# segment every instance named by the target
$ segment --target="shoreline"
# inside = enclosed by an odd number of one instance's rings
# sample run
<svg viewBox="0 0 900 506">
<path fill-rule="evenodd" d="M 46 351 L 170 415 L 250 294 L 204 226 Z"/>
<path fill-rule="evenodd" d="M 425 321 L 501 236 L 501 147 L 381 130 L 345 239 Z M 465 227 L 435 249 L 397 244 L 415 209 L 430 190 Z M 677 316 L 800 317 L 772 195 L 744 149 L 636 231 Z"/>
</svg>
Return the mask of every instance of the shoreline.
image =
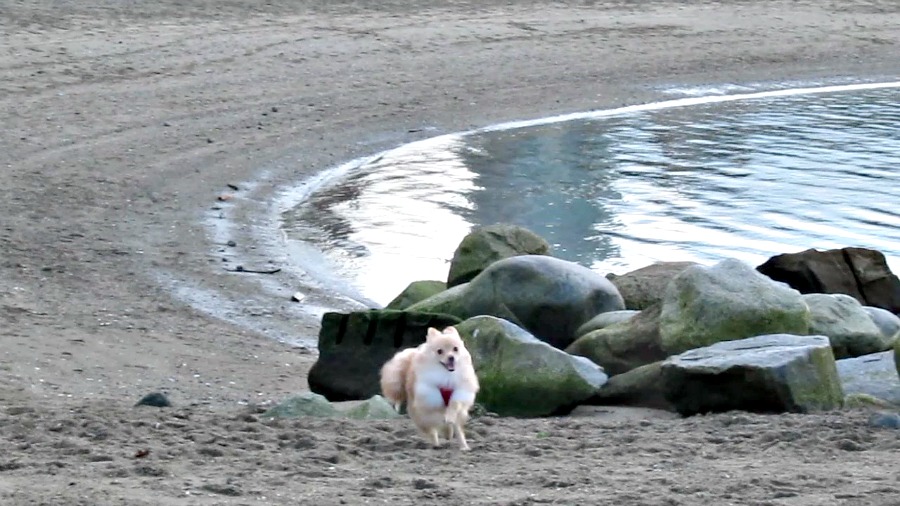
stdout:
<svg viewBox="0 0 900 506">
<path fill-rule="evenodd" d="M 525 504 L 538 500 L 589 504 L 604 496 L 621 504 L 720 502 L 804 504 L 843 501 L 884 504 L 896 497 L 891 464 L 896 454 L 896 435 L 860 430 L 863 413 L 771 417 L 730 415 L 672 421 L 642 413 L 640 424 L 619 409 L 595 410 L 592 416 L 549 420 L 483 420 L 473 423 L 471 456 L 420 449 L 406 422 L 264 422 L 256 410 L 307 389 L 306 375 L 316 354 L 271 338 L 276 335 L 315 339 L 319 320 L 302 307 L 352 308 L 353 304 L 304 271 L 262 275 L 228 272 L 239 261 L 249 268 L 286 265 L 285 258 L 268 256 L 265 242 L 282 238 L 263 234 L 255 218 L 277 212 L 268 198 L 277 189 L 352 159 L 423 138 L 510 121 L 649 101 L 660 85 L 900 74 L 900 4 L 852 0 L 833 5 L 783 0 L 703 2 L 460 1 L 297 1 L 268 5 L 242 0 L 164 0 L 124 5 L 116 0 L 26 0 L 5 4 L 0 29 L 0 108 L 6 120 L 0 143 L 0 279 L 0 441 L 9 451 L 0 458 L 0 503 L 16 504 L 337 504 L 384 500 L 405 503 Z M 175 295 L 201 295 L 239 325 L 202 313 Z M 222 211 L 236 223 L 230 247 L 207 227 Z M 152 391 L 165 391 L 175 408 L 132 408 L 139 398 Z M 303 307 L 289 298 L 306 285 L 309 289 Z M 849 441 L 866 451 L 843 451 Z"/>
<path fill-rule="evenodd" d="M 660 89 L 658 99 L 609 109 L 600 109 L 532 119 L 526 119 L 488 125 L 468 130 L 443 134 L 392 147 L 354 159 L 326 169 L 293 185 L 289 185 L 274 193 L 274 208 L 280 210 L 269 217 L 269 226 L 285 235 L 280 246 L 275 246 L 269 254 L 277 254 L 278 249 L 292 249 L 301 253 L 288 256 L 293 263 L 287 268 L 303 267 L 316 278 L 330 282 L 333 290 L 366 307 L 379 307 L 383 304 L 367 297 L 365 290 L 345 275 L 355 275 L 358 271 L 340 262 L 334 255 L 345 256 L 349 254 L 336 247 L 331 251 L 323 251 L 311 243 L 305 245 L 301 239 L 291 237 L 283 230 L 284 220 L 278 218 L 280 214 L 301 205 L 317 193 L 339 186 L 356 171 L 385 158 L 397 157 L 404 150 L 428 149 L 429 145 L 444 145 L 447 141 L 488 132 L 523 129 L 583 120 L 595 121 L 649 111 L 790 96 L 854 92 L 900 87 L 900 81 L 883 81 L 876 77 L 859 77 L 855 79 L 842 78 L 807 81 L 792 80 L 784 82 L 722 83 L 690 88 L 674 85 Z M 900 262 L 900 257 L 888 257 L 888 264 L 896 270 L 895 262 Z M 391 295 L 385 293 L 385 303 L 402 290 L 402 286 Z M 428 279 L 440 279 L 445 273 L 436 274 Z M 448 262 L 453 253 L 450 249 L 444 259 Z M 770 251 L 770 256 L 790 251 Z M 324 235 L 320 228 L 317 234 Z"/>
</svg>

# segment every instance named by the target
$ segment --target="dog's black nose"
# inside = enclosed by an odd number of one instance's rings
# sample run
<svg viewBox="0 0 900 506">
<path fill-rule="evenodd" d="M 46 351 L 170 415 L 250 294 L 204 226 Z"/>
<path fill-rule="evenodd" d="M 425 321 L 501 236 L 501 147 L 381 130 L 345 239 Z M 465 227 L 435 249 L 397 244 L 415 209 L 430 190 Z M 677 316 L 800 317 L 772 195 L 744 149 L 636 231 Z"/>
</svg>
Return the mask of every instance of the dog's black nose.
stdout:
<svg viewBox="0 0 900 506">
<path fill-rule="evenodd" d="M 453 356 L 449 356 L 448 359 L 448 364 L 454 364 L 455 360 L 455 357 Z"/>
</svg>

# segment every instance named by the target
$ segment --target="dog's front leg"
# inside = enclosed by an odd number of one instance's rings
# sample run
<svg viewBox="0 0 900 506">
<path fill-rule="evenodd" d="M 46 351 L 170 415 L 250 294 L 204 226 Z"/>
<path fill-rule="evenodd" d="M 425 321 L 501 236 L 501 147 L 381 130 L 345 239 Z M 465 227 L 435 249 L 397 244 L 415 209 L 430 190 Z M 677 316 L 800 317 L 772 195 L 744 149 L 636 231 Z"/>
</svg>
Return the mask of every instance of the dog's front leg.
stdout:
<svg viewBox="0 0 900 506">
<path fill-rule="evenodd" d="M 467 417 L 467 408 L 465 404 L 459 401 L 451 400 L 445 412 L 445 421 L 449 428 L 449 433 L 448 440 L 455 433 L 460 446 L 460 450 L 467 451 L 470 449 L 467 443 L 464 432 L 464 424 Z"/>
</svg>

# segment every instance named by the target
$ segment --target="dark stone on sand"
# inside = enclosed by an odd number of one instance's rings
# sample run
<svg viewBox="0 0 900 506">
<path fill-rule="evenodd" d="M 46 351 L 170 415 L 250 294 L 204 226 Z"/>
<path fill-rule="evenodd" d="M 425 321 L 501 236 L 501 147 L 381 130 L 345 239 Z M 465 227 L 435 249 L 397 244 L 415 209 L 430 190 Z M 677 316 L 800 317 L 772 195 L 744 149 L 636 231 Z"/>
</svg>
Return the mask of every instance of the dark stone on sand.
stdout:
<svg viewBox="0 0 900 506">
<path fill-rule="evenodd" d="M 762 273 L 777 281 L 784 282 L 802 293 L 839 293 L 852 296 L 864 305 L 882 308 L 896 314 L 900 313 L 900 279 L 890 271 L 884 255 L 879 251 L 863 248 L 843 248 L 823 251 L 811 249 L 796 253 L 778 255 L 771 258 L 756 268 Z"/>
<path fill-rule="evenodd" d="M 844 397 L 829 339 L 824 336 L 800 336 L 785 334 L 775 334 L 719 343 L 703 348 L 694 349 L 668 359 L 662 363 L 662 381 L 665 398 L 672 403 L 680 414 L 687 416 L 704 413 L 738 410 L 768 413 L 791 412 L 809 412 L 841 408 Z"/>
<path fill-rule="evenodd" d="M 158 392 L 154 392 L 146 395 L 141 399 L 137 402 L 136 406 L 166 407 L 170 407 L 171 404 L 167 396 L 162 393 Z"/>
<path fill-rule="evenodd" d="M 329 312 L 323 316 L 318 342 L 319 358 L 309 372 L 308 379 L 310 389 L 332 401 L 364 400 L 380 393 L 379 372 L 384 363 L 401 349 L 417 346 L 424 342 L 428 326 L 440 329 L 460 323 L 460 319 L 450 315 L 426 312 L 383 310 L 370 310 L 350 313 Z"/>
</svg>

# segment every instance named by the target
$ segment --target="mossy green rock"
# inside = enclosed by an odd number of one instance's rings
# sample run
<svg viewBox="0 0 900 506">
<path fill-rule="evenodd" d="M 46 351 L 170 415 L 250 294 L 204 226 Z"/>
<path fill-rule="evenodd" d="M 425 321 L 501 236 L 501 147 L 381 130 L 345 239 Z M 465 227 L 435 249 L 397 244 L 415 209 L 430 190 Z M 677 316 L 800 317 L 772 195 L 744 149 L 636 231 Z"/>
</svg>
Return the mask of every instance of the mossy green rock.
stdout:
<svg viewBox="0 0 900 506">
<path fill-rule="evenodd" d="M 625 321 L 591 332 L 579 338 L 564 350 L 570 354 L 585 357 L 604 368 L 606 372 L 614 377 L 641 366 L 662 360 L 668 357 L 661 347 L 661 341 L 659 333 L 659 324 L 661 309 L 659 304 L 646 309 Z"/>
<path fill-rule="evenodd" d="M 802 295 L 803 300 L 809 308 L 811 316 L 810 334 L 827 336 L 830 340 L 835 355 L 838 359 L 861 356 L 891 350 L 894 341 L 893 337 L 884 334 L 861 304 L 851 296 L 840 294 L 816 294 Z"/>
<path fill-rule="evenodd" d="M 824 336 L 802 336 L 778 334 L 717 343 L 707 347 L 691 350 L 665 360 L 661 366 L 664 395 L 680 414 L 687 416 L 703 413 L 739 410 L 754 412 L 807 412 L 836 409 L 842 406 L 844 394 L 829 340 Z"/>
<path fill-rule="evenodd" d="M 464 237 L 454 253 L 450 266 L 447 282 L 447 287 L 452 287 L 469 281 L 493 263 L 504 258 L 521 255 L 547 255 L 550 249 L 549 243 L 538 235 L 523 227 L 509 224 L 495 224 L 477 228 Z"/>
<path fill-rule="evenodd" d="M 615 324 L 627 321 L 641 312 L 634 310 L 620 310 L 618 311 L 610 311 L 599 314 L 584 324 L 576 330 L 576 339 L 581 337 L 591 332 L 611 326 Z"/>
<path fill-rule="evenodd" d="M 603 276 L 581 265 L 547 256 L 525 255 L 502 259 L 492 264 L 468 283 L 456 286 L 412 306 L 407 310 L 450 314 L 463 319 L 484 315 L 489 315 L 505 319 L 525 329 L 540 340 L 562 349 L 574 342 L 576 329 L 599 313 L 624 309 L 622 298 L 613 284 Z"/>
<path fill-rule="evenodd" d="M 348 418 L 362 420 L 377 420 L 398 418 L 402 416 L 397 412 L 385 398 L 380 395 L 375 395 L 367 400 L 358 404 L 351 408 L 343 411 L 343 415 Z"/>
<path fill-rule="evenodd" d="M 884 400 L 868 394 L 860 393 L 852 393 L 846 395 L 844 401 L 844 409 L 859 409 L 882 408 L 892 408 L 891 404 Z"/>
<path fill-rule="evenodd" d="M 310 392 L 291 397 L 263 413 L 262 417 L 281 418 L 313 417 L 328 418 L 339 418 L 343 414 L 331 403 L 324 396 Z"/>
<path fill-rule="evenodd" d="M 667 288 L 663 299 L 659 331 L 663 350 L 670 355 L 724 341 L 741 339 L 760 335 L 781 333 L 804 335 L 809 333 L 810 313 L 799 292 L 770 279 L 739 260 L 727 259 L 711 267 L 697 265 L 686 269 L 672 279 Z"/>
<path fill-rule="evenodd" d="M 502 416 L 535 417 L 564 414 L 593 396 L 608 379 L 602 368 L 582 357 L 574 357 L 541 341 L 523 329 L 505 320 L 489 316 L 479 316 L 467 320 L 456 326 L 471 353 L 481 388 L 476 401 L 490 411 Z"/>
<path fill-rule="evenodd" d="M 447 286 L 445 282 L 434 280 L 421 280 L 411 282 L 406 288 L 385 307 L 385 309 L 399 310 L 403 310 L 414 304 L 446 290 Z"/>
</svg>

